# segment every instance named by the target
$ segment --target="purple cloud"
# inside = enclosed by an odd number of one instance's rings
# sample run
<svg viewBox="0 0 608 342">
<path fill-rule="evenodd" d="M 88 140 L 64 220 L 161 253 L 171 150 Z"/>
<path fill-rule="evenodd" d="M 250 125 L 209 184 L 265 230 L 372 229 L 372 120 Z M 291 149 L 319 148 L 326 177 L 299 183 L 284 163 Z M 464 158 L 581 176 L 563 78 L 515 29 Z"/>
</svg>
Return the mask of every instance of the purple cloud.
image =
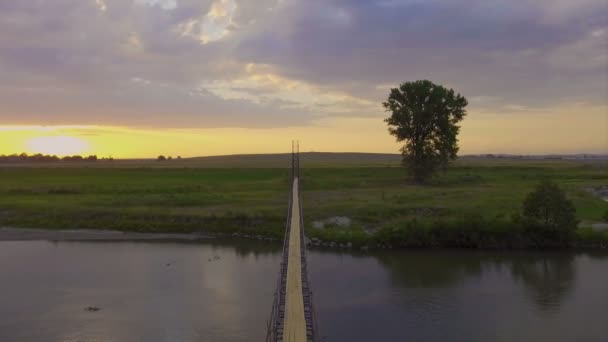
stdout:
<svg viewBox="0 0 608 342">
<path fill-rule="evenodd" d="M 472 102 L 480 110 L 497 110 L 510 106 L 539 107 L 575 101 L 607 106 L 604 96 L 608 89 L 608 10 L 603 0 L 525 0 L 519 1 L 445 0 L 356 0 L 258 1 L 234 0 L 194 1 L 55 0 L 38 2 L 18 1 L 0 3 L 0 100 L 0 124 L 50 123 L 138 125 L 188 127 L 266 127 L 306 125 L 322 116 L 383 116 L 382 111 L 373 105 L 383 100 L 389 86 L 407 80 L 426 78 L 454 87 L 468 97 L 487 100 Z"/>
</svg>

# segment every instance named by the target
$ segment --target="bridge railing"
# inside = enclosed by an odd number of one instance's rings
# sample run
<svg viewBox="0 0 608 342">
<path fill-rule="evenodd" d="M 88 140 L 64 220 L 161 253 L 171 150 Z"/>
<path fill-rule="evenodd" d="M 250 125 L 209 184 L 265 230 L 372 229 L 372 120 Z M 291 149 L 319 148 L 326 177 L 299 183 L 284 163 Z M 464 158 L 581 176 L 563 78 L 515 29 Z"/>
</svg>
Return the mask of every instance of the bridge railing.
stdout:
<svg viewBox="0 0 608 342">
<path fill-rule="evenodd" d="M 285 307 L 285 295 L 284 291 L 286 280 L 288 260 L 288 256 L 290 229 L 293 201 L 293 182 L 296 176 L 296 171 L 295 152 L 293 143 L 292 141 L 291 169 L 289 175 L 289 194 L 287 212 L 287 216 L 284 235 L 282 253 L 282 258 L 273 301 L 270 318 L 267 325 L 267 331 L 266 342 L 274 342 L 282 340 L 284 311 Z"/>
<path fill-rule="evenodd" d="M 306 247 L 306 239 L 304 231 L 302 195 L 300 191 L 298 193 L 299 201 L 298 199 L 299 207 L 300 231 L 302 244 L 300 245 L 302 262 L 302 274 L 303 292 L 305 304 L 305 314 L 307 322 L 307 340 L 316 342 L 320 340 L 318 333 L 318 324 L 316 318 L 316 313 L 314 309 L 313 293 L 311 283 L 308 277 Z M 301 180 L 298 176 L 298 189 L 300 189 Z"/>
</svg>

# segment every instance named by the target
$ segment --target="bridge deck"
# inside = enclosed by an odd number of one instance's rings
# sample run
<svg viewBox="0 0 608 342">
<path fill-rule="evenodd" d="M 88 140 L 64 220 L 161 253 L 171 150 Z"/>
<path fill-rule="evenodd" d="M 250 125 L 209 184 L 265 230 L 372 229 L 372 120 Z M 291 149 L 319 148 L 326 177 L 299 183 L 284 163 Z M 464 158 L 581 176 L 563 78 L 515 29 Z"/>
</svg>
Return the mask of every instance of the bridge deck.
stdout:
<svg viewBox="0 0 608 342">
<path fill-rule="evenodd" d="M 306 249 L 302 214 L 302 206 L 300 194 L 299 165 L 299 148 L 297 144 L 292 146 L 291 191 L 283 247 L 283 257 L 271 312 L 267 327 L 266 342 L 318 342 L 319 340 L 312 297 L 312 293 L 307 274 Z"/>
<path fill-rule="evenodd" d="M 293 183 L 292 200 L 292 208 L 289 239 L 289 252 L 287 270 L 287 283 L 286 290 L 283 341 L 290 342 L 307 342 L 307 328 L 304 305 L 304 295 L 302 285 L 302 259 L 301 250 L 302 238 L 300 222 L 298 178 L 295 178 Z"/>
</svg>

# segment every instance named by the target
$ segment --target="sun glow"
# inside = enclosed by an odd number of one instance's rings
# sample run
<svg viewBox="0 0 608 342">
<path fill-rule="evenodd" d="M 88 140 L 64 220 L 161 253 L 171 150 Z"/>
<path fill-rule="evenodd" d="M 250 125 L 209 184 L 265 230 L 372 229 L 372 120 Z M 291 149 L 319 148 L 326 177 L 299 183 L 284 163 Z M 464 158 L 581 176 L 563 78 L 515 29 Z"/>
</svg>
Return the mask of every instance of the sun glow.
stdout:
<svg viewBox="0 0 608 342">
<path fill-rule="evenodd" d="M 82 139 L 70 136 L 65 136 L 44 136 L 31 138 L 27 141 L 26 145 L 28 152 L 62 156 L 71 155 L 81 155 L 88 152 L 90 148 L 89 143 Z"/>
</svg>

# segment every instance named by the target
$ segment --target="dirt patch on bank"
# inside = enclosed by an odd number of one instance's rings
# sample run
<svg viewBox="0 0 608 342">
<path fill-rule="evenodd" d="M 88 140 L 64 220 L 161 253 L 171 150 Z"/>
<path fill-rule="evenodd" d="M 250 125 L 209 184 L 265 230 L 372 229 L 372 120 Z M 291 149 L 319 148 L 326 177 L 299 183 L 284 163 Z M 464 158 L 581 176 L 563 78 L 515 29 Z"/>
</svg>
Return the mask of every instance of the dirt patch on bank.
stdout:
<svg viewBox="0 0 608 342">
<path fill-rule="evenodd" d="M 176 233 L 146 233 L 126 232 L 106 230 L 91 230 L 87 229 L 61 230 L 33 229 L 25 228 L 0 227 L 0 241 L 25 241 L 38 240 L 61 241 L 164 241 L 190 241 L 205 240 L 213 238 L 213 236 L 199 233 L 180 234 Z"/>
<path fill-rule="evenodd" d="M 585 188 L 586 192 L 587 191 L 596 197 L 608 202 L 608 185 L 601 185 L 603 186 Z"/>
</svg>

